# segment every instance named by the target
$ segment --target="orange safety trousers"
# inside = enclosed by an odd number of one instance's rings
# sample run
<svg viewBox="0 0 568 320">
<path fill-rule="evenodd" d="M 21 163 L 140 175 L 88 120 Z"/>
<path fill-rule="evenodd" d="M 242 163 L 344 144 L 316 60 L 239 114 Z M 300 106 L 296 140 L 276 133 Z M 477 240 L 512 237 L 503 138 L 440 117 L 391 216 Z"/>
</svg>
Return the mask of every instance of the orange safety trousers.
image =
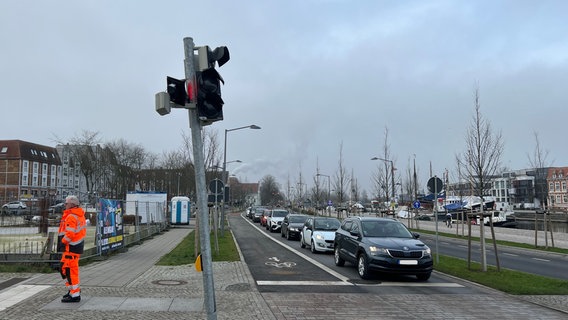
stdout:
<svg viewBox="0 0 568 320">
<path fill-rule="evenodd" d="M 66 281 L 65 284 L 68 290 L 71 297 L 76 297 L 80 296 L 80 288 L 79 265 L 79 261 L 80 255 L 78 254 L 68 252 L 64 252 L 62 256 L 61 263 L 61 268 L 60 272 L 62 276 Z"/>
</svg>

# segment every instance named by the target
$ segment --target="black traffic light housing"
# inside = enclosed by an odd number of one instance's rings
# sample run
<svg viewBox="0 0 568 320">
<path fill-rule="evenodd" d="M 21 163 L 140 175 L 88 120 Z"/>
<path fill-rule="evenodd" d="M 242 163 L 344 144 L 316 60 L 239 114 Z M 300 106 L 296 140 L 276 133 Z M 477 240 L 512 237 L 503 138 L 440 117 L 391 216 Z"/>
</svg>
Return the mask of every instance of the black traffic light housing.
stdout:
<svg viewBox="0 0 568 320">
<path fill-rule="evenodd" d="M 197 81 L 198 85 L 197 102 L 198 118 L 205 124 L 209 124 L 213 122 L 223 120 L 223 116 L 222 107 L 224 103 L 221 96 L 221 88 L 220 83 L 224 81 L 218 72 L 213 68 L 209 68 L 197 73 Z"/>
<path fill-rule="evenodd" d="M 170 97 L 170 101 L 182 107 L 184 107 L 186 103 L 190 102 L 188 99 L 188 95 L 186 89 L 186 79 L 180 80 L 167 76 L 167 92 Z"/>
<path fill-rule="evenodd" d="M 221 83 L 224 84 L 224 80 L 215 68 L 215 63 L 222 67 L 230 58 L 228 49 L 225 47 L 218 47 L 212 51 L 206 46 L 199 49 L 200 71 L 196 72 L 197 84 L 197 105 L 198 117 L 203 125 L 208 125 L 216 121 L 223 120 L 223 113 L 222 109 L 224 102 L 221 93 Z"/>
</svg>

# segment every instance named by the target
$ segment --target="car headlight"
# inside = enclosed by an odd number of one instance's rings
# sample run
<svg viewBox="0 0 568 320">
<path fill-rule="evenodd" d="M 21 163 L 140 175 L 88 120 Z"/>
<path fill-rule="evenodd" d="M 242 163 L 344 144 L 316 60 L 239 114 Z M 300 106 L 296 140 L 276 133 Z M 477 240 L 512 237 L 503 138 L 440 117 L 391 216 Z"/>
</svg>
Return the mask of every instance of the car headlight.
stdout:
<svg viewBox="0 0 568 320">
<path fill-rule="evenodd" d="M 289 228 L 289 231 L 296 232 L 300 231 L 299 230 L 298 228 Z"/>
<path fill-rule="evenodd" d="M 324 241 L 325 239 L 321 234 L 317 234 L 316 236 L 315 234 L 315 239 L 317 240 Z"/>
<path fill-rule="evenodd" d="M 369 248 L 371 255 L 388 254 L 387 250 L 384 248 L 379 247 L 375 246 L 370 246 Z"/>
<path fill-rule="evenodd" d="M 423 256 L 431 256 L 431 250 L 428 246 L 424 251 L 423 249 Z"/>
</svg>

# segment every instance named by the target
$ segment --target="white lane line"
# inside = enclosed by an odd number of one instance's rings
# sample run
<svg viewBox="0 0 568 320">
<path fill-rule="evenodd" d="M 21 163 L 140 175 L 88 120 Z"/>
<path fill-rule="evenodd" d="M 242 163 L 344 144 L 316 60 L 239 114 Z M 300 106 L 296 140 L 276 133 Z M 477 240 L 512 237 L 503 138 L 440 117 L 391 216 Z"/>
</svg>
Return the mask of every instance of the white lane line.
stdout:
<svg viewBox="0 0 568 320">
<path fill-rule="evenodd" d="M 520 255 L 509 253 L 504 253 L 504 255 L 512 256 L 517 257 Z"/>
<path fill-rule="evenodd" d="M 351 286 L 352 284 L 347 282 L 341 281 L 256 281 L 257 285 L 261 286 L 266 285 L 290 286 L 302 286 L 300 285 L 311 286 Z"/>
<path fill-rule="evenodd" d="M 338 286 L 355 285 L 353 284 L 341 281 L 256 281 L 257 285 L 262 286 L 276 285 L 281 286 L 303 286 L 301 285 L 310 286 Z M 440 283 L 418 282 L 382 282 L 378 283 L 361 283 L 355 284 L 358 286 L 381 286 L 385 287 L 389 286 L 394 287 L 447 287 L 460 288 L 465 286 L 455 283 Z"/>
<path fill-rule="evenodd" d="M 546 259 L 537 258 L 533 258 L 531 259 L 545 262 L 550 262 L 550 260 Z"/>
<path fill-rule="evenodd" d="M 0 293 L 0 311 L 4 310 L 9 307 L 18 303 L 46 289 L 50 287 L 46 285 L 19 285 L 14 287 Z"/>
</svg>

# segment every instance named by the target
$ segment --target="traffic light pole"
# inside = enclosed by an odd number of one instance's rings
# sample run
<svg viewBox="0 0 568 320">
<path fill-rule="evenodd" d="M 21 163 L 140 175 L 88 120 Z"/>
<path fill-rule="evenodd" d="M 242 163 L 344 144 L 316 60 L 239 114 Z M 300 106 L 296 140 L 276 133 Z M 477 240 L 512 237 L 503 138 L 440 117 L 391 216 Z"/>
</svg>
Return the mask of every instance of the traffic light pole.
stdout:
<svg viewBox="0 0 568 320">
<path fill-rule="evenodd" d="M 188 111 L 192 139 L 197 197 L 198 218 L 199 224 L 199 237 L 201 252 L 201 257 L 203 277 L 204 301 L 208 319 L 217 319 L 214 286 L 211 247 L 210 241 L 209 220 L 206 189 L 205 172 L 202 135 L 202 126 L 198 118 L 197 109 L 191 106 Z M 195 79 L 194 46 L 193 39 L 187 36 L 184 40 L 185 59 L 184 62 L 186 79 Z"/>
</svg>

